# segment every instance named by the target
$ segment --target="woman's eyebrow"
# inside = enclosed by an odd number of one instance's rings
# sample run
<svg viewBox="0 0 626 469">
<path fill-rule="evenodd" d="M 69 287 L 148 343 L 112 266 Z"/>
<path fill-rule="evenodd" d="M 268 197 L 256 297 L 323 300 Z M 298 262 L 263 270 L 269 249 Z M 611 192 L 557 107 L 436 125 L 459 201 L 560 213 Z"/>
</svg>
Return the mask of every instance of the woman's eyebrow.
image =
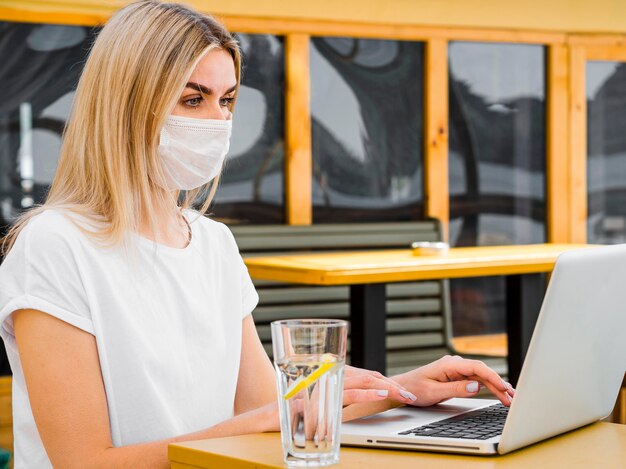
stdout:
<svg viewBox="0 0 626 469">
<path fill-rule="evenodd" d="M 201 84 L 193 82 L 189 82 L 186 84 L 186 88 L 191 88 L 201 93 L 206 95 L 210 95 L 212 94 L 212 90 Z M 237 85 L 235 84 L 227 90 L 225 94 L 228 94 L 236 90 Z"/>
<path fill-rule="evenodd" d="M 205 86 L 198 83 L 193 82 L 189 82 L 186 84 L 186 88 L 191 88 L 203 94 L 210 95 L 212 92 L 210 88 L 205 87 Z"/>
</svg>

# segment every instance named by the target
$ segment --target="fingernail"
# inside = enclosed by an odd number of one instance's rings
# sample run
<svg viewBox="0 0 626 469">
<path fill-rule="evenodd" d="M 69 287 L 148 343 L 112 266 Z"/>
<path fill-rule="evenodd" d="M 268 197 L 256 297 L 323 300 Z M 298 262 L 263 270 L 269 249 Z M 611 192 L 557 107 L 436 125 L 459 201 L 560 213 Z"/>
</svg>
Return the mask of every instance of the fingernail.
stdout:
<svg viewBox="0 0 626 469">
<path fill-rule="evenodd" d="M 475 381 L 468 383 L 466 387 L 467 392 L 472 393 L 478 392 L 479 388 L 479 383 Z"/>
<path fill-rule="evenodd" d="M 387 397 L 389 392 L 388 390 L 378 390 L 377 393 L 377 395 L 383 397 Z"/>
<path fill-rule="evenodd" d="M 506 395 L 510 405 L 511 403 L 512 405 L 512 399 L 510 395 L 506 394 L 504 395 Z"/>
<path fill-rule="evenodd" d="M 402 390 L 400 391 L 400 395 L 406 399 L 411 401 L 412 402 L 416 400 L 416 396 L 408 391 Z"/>
<path fill-rule="evenodd" d="M 503 385 L 508 389 L 512 389 L 512 385 L 504 380 L 502 380 Z"/>
</svg>

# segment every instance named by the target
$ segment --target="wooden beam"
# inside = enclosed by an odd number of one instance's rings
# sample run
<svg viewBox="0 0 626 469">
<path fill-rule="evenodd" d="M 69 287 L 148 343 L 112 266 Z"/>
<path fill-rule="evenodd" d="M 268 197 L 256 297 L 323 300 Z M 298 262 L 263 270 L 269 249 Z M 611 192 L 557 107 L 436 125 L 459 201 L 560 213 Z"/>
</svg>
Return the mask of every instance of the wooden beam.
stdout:
<svg viewBox="0 0 626 469">
<path fill-rule="evenodd" d="M 626 34 L 568 34 L 567 39 L 567 43 L 571 45 L 588 46 L 595 46 L 599 45 L 608 46 L 626 46 Z"/>
<path fill-rule="evenodd" d="M 626 43 L 619 45 L 593 46 L 585 48 L 586 60 L 626 62 Z"/>
<path fill-rule="evenodd" d="M 377 21 L 367 22 L 356 20 L 358 15 L 348 18 L 315 18 L 306 12 L 311 10 L 305 8 L 300 16 L 286 18 L 275 16 L 251 15 L 249 9 L 243 7 L 240 14 L 236 8 L 224 9 L 217 5 L 213 7 L 204 0 L 196 0 L 188 3 L 202 11 L 212 13 L 227 25 L 230 30 L 243 33 L 254 33 L 284 35 L 297 34 L 306 34 L 324 36 L 340 36 L 370 38 L 383 38 L 401 40 L 425 40 L 431 38 L 438 38 L 451 40 L 542 44 L 561 43 L 566 41 L 566 32 L 538 30 L 532 27 L 525 29 L 491 27 L 487 28 L 472 24 L 469 20 L 471 14 L 466 15 L 469 22 L 465 25 L 454 25 L 446 23 L 432 25 L 421 23 L 412 23 L 398 14 L 397 22 Z M 7 0 L 0 8 L 0 20 L 22 22 L 94 26 L 104 24 L 114 12 L 131 1 L 119 0 L 112 2 L 93 0 L 84 0 L 81 4 L 50 0 L 46 2 L 31 0 Z"/>
<path fill-rule="evenodd" d="M 569 242 L 571 236 L 568 219 L 572 202 L 569 180 L 568 125 L 567 120 L 563 118 L 568 114 L 568 57 L 567 48 L 562 45 L 550 45 L 547 51 L 547 100 L 546 139 L 546 165 L 547 241 L 551 243 L 562 243 Z"/>
<path fill-rule="evenodd" d="M 286 82 L 285 97 L 285 196 L 286 222 L 290 225 L 308 225 L 312 223 L 312 159 L 311 136 L 310 90 L 309 49 L 310 36 L 305 34 L 291 34 L 285 37 Z"/>
<path fill-rule="evenodd" d="M 188 0 L 184 3 L 220 16 L 235 16 L 257 18 L 273 18 L 286 24 L 293 19 L 341 23 L 350 22 L 359 22 L 363 24 L 401 26 L 406 24 L 489 30 L 502 29 L 513 31 L 554 31 L 623 33 L 626 11 L 623 7 L 623 0 L 596 0 L 592 2 L 581 0 L 524 0 L 515 2 L 498 0 L 395 0 L 391 2 L 383 0 L 302 0 L 298 1 L 288 0 Z M 87 16 L 109 14 L 133 0 L 2 0 L 2 6 L 7 9 L 29 12 L 40 15 L 60 13 Z"/>
<path fill-rule="evenodd" d="M 587 238 L 587 123 L 586 114 L 587 110 L 585 81 L 586 65 L 586 58 L 584 48 L 577 46 L 572 46 L 569 51 L 570 63 L 570 77 L 569 84 L 570 108 L 569 116 L 570 120 L 569 139 L 570 156 L 569 175 L 570 179 L 571 201 L 568 218 L 570 222 L 570 242 L 585 243 Z"/>
<path fill-rule="evenodd" d="M 465 41 L 498 42 L 541 44 L 562 43 L 566 42 L 566 35 L 562 33 L 514 30 L 454 27 L 445 27 L 404 24 L 380 24 L 362 23 L 350 21 L 331 21 L 300 19 L 285 20 L 272 18 L 254 18 L 242 16 L 232 16 L 220 15 L 219 17 L 231 30 L 250 33 L 261 31 L 268 33 L 280 35 L 296 33 L 303 33 L 320 36 L 358 37 L 363 38 L 382 38 L 400 40 L 422 41 L 432 38 Z"/>
<path fill-rule="evenodd" d="M 448 239 L 449 212 L 448 175 L 448 62 L 447 54 L 448 42 L 443 39 L 431 39 L 425 43 L 424 104 L 424 181 L 425 215 L 439 219 L 442 223 L 444 240 Z"/>
<path fill-rule="evenodd" d="M 10 1 L 0 6 L 0 21 L 32 23 L 54 24 L 84 26 L 92 26 L 101 25 L 105 23 L 116 9 L 113 5 L 95 9 L 88 9 L 82 8 L 76 5 L 72 6 L 51 4 L 47 5 L 30 5 L 29 2 L 22 2 Z"/>
</svg>

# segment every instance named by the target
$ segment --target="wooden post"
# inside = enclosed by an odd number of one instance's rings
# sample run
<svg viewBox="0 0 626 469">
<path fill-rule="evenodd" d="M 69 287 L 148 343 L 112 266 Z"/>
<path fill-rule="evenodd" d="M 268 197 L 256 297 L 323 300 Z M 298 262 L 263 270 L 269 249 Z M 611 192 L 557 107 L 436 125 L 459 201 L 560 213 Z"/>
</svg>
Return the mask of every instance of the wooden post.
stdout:
<svg viewBox="0 0 626 469">
<path fill-rule="evenodd" d="M 285 39 L 286 79 L 285 104 L 285 186 L 286 220 L 288 225 L 310 225 L 312 221 L 312 158 L 311 135 L 310 95 L 309 44 L 310 36 L 306 34 L 288 34 Z"/>
<path fill-rule="evenodd" d="M 571 199 L 568 218 L 570 222 L 570 241 L 574 243 L 586 243 L 587 235 L 587 169 L 586 165 L 587 155 L 587 134 L 585 72 L 585 65 L 586 61 L 584 48 L 573 46 L 570 50 L 570 139 L 570 181 Z"/>
<path fill-rule="evenodd" d="M 447 52 L 448 42 L 444 39 L 438 38 L 427 40 L 425 48 L 424 103 L 424 179 L 425 216 L 438 218 L 442 222 L 443 239 L 448 240 L 449 210 L 448 177 L 448 66 Z"/>
<path fill-rule="evenodd" d="M 551 243 L 563 243 L 571 241 L 571 235 L 568 221 L 571 211 L 572 200 L 569 176 L 570 171 L 568 147 L 569 143 L 568 124 L 564 117 L 568 112 L 568 59 L 567 48 L 561 44 L 548 45 L 547 62 L 547 76 L 546 163 L 547 241 Z"/>
</svg>

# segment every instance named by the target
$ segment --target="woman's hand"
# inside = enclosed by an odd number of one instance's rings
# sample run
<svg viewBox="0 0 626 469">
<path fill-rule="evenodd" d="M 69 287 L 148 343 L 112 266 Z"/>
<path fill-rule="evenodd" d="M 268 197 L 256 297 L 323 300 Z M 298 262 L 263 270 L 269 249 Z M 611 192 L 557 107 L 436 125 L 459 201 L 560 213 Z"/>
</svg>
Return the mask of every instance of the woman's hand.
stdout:
<svg viewBox="0 0 626 469">
<path fill-rule="evenodd" d="M 509 406 L 515 393 L 511 385 L 503 381 L 498 374 L 481 361 L 465 359 L 458 356 L 446 356 L 436 361 L 390 379 L 377 372 L 345 365 L 343 403 L 344 408 L 343 417 L 344 421 L 386 410 L 392 407 L 404 404 L 418 406 L 426 406 L 433 405 L 454 397 L 475 397 L 481 386 L 487 387 L 504 405 Z M 277 402 L 275 402 L 254 411 L 261 414 L 261 419 L 267 426 L 262 431 L 279 431 Z M 293 403 L 296 415 L 304 410 L 304 403 L 301 398 L 295 397 Z M 314 430 L 307 428 L 307 434 Z"/>
<path fill-rule="evenodd" d="M 357 403 L 380 401 L 387 399 L 403 404 L 413 404 L 417 397 L 401 384 L 397 381 L 386 377 L 379 372 L 362 369 L 346 365 L 344 372 L 344 382 L 343 405 L 346 406 Z"/>
<path fill-rule="evenodd" d="M 506 406 L 510 405 L 515 392 L 512 386 L 504 381 L 497 373 L 479 360 L 464 359 L 458 356 L 446 356 L 436 361 L 393 378 L 393 379 L 417 396 L 416 400 L 410 404 L 417 406 L 426 406 L 433 405 L 454 397 L 475 397 L 482 386 L 486 387 Z"/>
</svg>

